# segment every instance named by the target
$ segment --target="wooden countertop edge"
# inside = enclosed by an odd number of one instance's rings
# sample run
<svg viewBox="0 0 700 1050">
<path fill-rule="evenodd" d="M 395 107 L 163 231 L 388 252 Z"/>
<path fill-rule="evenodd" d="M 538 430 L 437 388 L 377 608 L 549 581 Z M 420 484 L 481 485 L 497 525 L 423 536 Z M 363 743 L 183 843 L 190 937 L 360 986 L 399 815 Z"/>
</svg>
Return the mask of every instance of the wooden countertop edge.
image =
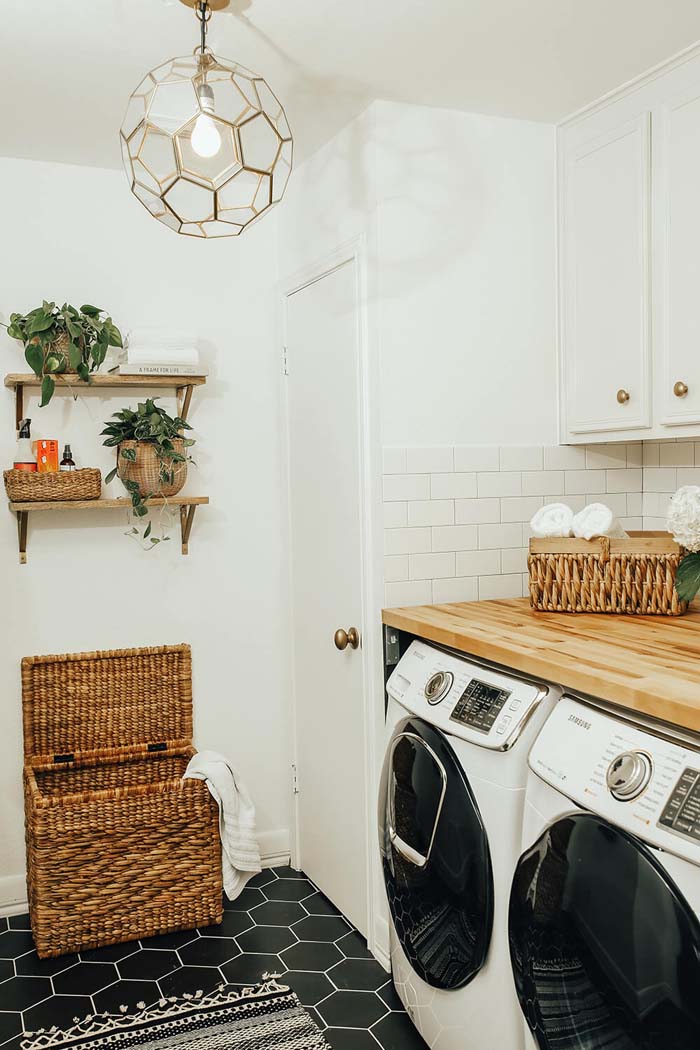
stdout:
<svg viewBox="0 0 700 1050">
<path fill-rule="evenodd" d="M 383 609 L 383 623 L 457 650 L 559 685 L 566 689 L 600 698 L 624 710 L 636 711 L 649 717 L 696 732 L 700 732 L 700 663 L 695 655 L 694 675 L 686 679 L 674 665 L 676 698 L 653 686 L 653 675 L 642 673 L 635 678 L 610 666 L 578 663 L 570 647 L 586 646 L 585 624 L 579 640 L 575 634 L 578 616 L 527 611 L 535 619 L 542 617 L 543 637 L 535 652 L 531 651 L 532 639 L 528 641 L 528 652 L 518 645 L 517 628 L 505 622 L 501 633 L 495 633 L 491 623 L 481 628 L 461 619 L 456 625 L 454 606 L 429 606 L 433 612 L 444 612 L 445 622 L 437 625 L 420 618 L 420 607 Z M 555 615 L 564 635 L 568 651 L 553 648 L 554 637 L 546 638 L 546 631 L 551 629 Z M 678 621 L 677 627 L 687 626 L 700 632 L 700 615 L 690 614 Z M 653 629 L 657 617 L 640 617 L 639 621 Z M 611 648 L 621 643 L 612 641 Z M 487 603 L 496 607 L 499 602 Z"/>
</svg>

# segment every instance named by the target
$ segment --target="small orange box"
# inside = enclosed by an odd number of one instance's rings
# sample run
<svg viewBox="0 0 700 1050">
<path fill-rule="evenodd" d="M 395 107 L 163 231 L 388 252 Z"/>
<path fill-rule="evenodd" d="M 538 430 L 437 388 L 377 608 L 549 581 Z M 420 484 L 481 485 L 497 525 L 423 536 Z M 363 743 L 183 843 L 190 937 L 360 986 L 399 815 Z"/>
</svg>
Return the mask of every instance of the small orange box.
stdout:
<svg viewBox="0 0 700 1050">
<path fill-rule="evenodd" d="M 36 457 L 37 463 L 37 471 L 46 473 L 59 471 L 59 444 L 57 440 L 49 439 L 39 439 L 32 442 L 32 448 Z"/>
</svg>

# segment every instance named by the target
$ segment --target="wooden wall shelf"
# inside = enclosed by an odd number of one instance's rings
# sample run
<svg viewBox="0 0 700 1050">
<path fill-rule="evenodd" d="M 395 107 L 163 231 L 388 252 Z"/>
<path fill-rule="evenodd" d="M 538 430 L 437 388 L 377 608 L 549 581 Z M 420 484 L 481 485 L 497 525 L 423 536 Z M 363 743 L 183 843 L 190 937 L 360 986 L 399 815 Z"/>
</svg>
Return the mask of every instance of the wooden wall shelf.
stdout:
<svg viewBox="0 0 700 1050">
<path fill-rule="evenodd" d="M 28 517 L 30 512 L 105 510 L 130 510 L 132 501 L 127 497 L 122 498 L 90 500 L 84 501 L 47 501 L 9 502 L 9 509 L 17 515 L 19 554 L 20 564 L 26 564 L 27 558 L 26 552 Z M 198 506 L 209 504 L 209 498 L 205 496 L 152 497 L 144 502 L 149 506 L 159 506 L 168 505 L 180 508 L 180 516 L 182 555 L 188 554 L 188 546 L 195 513 Z"/>
<path fill-rule="evenodd" d="M 169 388 L 175 390 L 178 402 L 178 414 L 186 421 L 189 410 L 193 389 L 206 383 L 206 376 L 169 376 L 165 375 L 151 376 L 124 376 L 97 373 L 92 375 L 89 383 L 85 384 L 74 375 L 66 376 L 56 375 L 55 394 L 67 394 L 75 396 L 90 389 L 101 388 L 117 388 L 138 387 L 148 389 Z M 7 374 L 4 379 L 4 386 L 15 391 L 16 427 L 24 416 L 24 388 L 40 388 L 42 379 L 32 373 L 26 374 Z"/>
</svg>

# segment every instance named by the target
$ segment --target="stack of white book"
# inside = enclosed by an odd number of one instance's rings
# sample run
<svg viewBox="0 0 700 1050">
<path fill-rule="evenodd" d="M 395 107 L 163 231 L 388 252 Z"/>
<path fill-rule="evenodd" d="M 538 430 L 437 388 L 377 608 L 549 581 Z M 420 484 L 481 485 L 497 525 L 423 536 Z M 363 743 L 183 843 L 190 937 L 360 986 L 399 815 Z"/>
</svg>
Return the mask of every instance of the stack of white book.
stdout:
<svg viewBox="0 0 700 1050">
<path fill-rule="evenodd" d="M 208 376 L 208 369 L 201 362 L 196 340 L 189 336 L 164 333 L 158 330 L 136 329 L 128 333 L 123 350 L 118 351 L 110 368 L 112 374 L 127 376 L 166 376 Z"/>
</svg>

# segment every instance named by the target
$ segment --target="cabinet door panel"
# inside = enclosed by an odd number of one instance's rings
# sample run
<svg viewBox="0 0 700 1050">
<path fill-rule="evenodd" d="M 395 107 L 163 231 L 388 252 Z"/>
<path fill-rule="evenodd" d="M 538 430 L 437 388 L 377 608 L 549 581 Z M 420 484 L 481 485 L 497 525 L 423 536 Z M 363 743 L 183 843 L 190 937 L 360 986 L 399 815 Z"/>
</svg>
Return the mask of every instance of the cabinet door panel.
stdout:
<svg viewBox="0 0 700 1050">
<path fill-rule="evenodd" d="M 654 139 L 655 183 L 654 187 L 656 288 L 655 311 L 657 317 L 656 340 L 659 361 L 657 395 L 662 425 L 671 426 L 700 422 L 700 76 L 695 84 L 661 106 L 655 116 Z M 683 383 L 688 388 L 685 396 L 676 385 Z"/>
<path fill-rule="evenodd" d="M 562 368 L 565 386 L 567 431 L 571 434 L 626 430 L 650 426 L 649 329 L 649 268 L 650 114 L 645 113 L 571 149 L 564 159 L 562 273 Z M 623 404 L 618 401 L 617 391 L 626 391 L 629 397 Z"/>
</svg>

